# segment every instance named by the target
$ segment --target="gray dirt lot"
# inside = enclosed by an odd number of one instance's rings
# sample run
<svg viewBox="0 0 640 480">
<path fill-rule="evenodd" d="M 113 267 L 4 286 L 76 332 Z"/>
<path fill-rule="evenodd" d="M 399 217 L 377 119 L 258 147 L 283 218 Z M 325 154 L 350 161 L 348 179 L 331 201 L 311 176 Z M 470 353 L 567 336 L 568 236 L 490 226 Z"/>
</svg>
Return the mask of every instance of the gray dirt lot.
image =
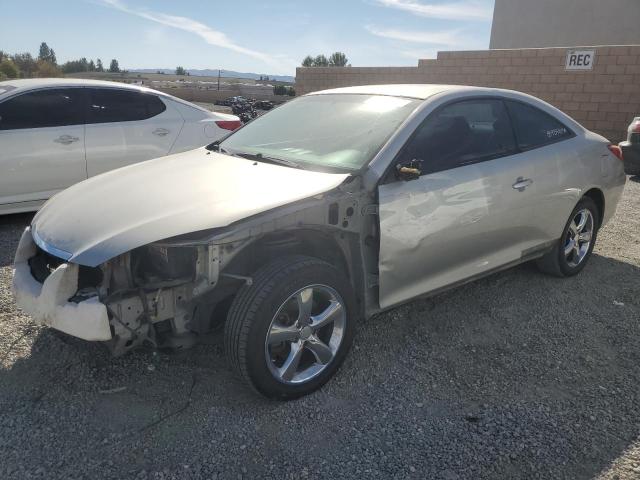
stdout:
<svg viewBox="0 0 640 480">
<path fill-rule="evenodd" d="M 171 355 L 140 351 L 114 360 L 98 345 L 81 342 L 35 326 L 15 308 L 10 290 L 12 254 L 29 216 L 0 217 L 0 479 L 47 478 L 235 479 L 240 478 L 544 478 L 640 478 L 640 181 L 629 180 L 615 220 L 601 232 L 593 259 L 580 276 L 564 280 L 543 276 L 528 264 L 425 300 L 419 300 L 361 324 L 351 353 L 337 377 L 318 393 L 291 403 L 274 403 L 256 397 L 227 371 L 219 337 L 190 351 Z M 123 387 L 122 392 L 103 392 Z"/>
</svg>

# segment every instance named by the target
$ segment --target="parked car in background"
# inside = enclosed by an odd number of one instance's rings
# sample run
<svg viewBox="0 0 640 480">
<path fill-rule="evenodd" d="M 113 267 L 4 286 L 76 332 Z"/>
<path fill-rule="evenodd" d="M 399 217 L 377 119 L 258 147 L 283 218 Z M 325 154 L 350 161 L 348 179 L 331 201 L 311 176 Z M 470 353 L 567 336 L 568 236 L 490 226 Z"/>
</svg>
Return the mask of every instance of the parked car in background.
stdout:
<svg viewBox="0 0 640 480">
<path fill-rule="evenodd" d="M 200 147 L 219 139 L 241 125 L 239 119 L 235 116 L 211 112 L 175 97 L 143 87 L 103 81 L 63 79 L 26 79 L 0 82 L 0 214 L 37 210 L 52 195 L 82 180 L 104 172 L 135 163 Z"/>
<path fill-rule="evenodd" d="M 243 103 L 248 101 L 249 100 L 242 96 L 230 96 L 232 97 L 228 97 L 225 99 L 218 100 L 214 101 L 215 105 L 226 106 L 231 106 L 235 103 Z"/>
<path fill-rule="evenodd" d="M 263 101 L 258 101 L 254 103 L 254 107 L 257 109 L 264 110 L 271 110 L 275 106 L 273 102 L 266 100 L 261 100 Z"/>
<path fill-rule="evenodd" d="M 635 117 L 628 128 L 627 135 L 627 140 L 621 143 L 620 144 L 624 158 L 625 172 L 630 175 L 640 175 L 640 117 Z"/>
<path fill-rule="evenodd" d="M 531 96 L 507 90 L 439 85 L 386 85 L 336 89 L 305 95 L 269 112 L 208 147 L 121 169 L 82 182 L 57 195 L 40 210 L 22 237 L 15 258 L 14 289 L 17 304 L 39 322 L 84 339 L 106 341 L 116 355 L 146 343 L 166 347 L 187 347 L 214 325 L 225 322 L 225 350 L 235 371 L 261 394 L 278 399 L 295 398 L 318 389 L 336 372 L 349 350 L 358 317 L 367 317 L 425 294 L 431 294 L 529 260 L 536 260 L 543 271 L 561 277 L 579 274 L 589 259 L 600 227 L 613 217 L 626 180 L 618 148 L 550 105 Z"/>
</svg>

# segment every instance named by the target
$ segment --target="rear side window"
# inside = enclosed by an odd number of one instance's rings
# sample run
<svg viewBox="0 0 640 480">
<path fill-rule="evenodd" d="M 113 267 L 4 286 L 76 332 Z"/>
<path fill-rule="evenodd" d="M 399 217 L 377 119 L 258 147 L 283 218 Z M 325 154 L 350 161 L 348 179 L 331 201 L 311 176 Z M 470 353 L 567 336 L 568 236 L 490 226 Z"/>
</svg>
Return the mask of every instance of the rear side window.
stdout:
<svg viewBox="0 0 640 480">
<path fill-rule="evenodd" d="M 104 88 L 106 89 L 89 89 L 89 99 L 88 118 L 87 123 L 102 123 L 136 121 L 148 119 L 153 117 L 163 112 L 166 108 L 165 104 L 155 95 L 139 92 Z"/>
<path fill-rule="evenodd" d="M 10 98 L 0 104 L 0 130 L 8 130 L 80 125 L 84 124 L 84 101 L 83 88 L 71 88 L 69 89 L 49 89 L 30 92 Z"/>
<path fill-rule="evenodd" d="M 400 158 L 400 162 L 420 161 L 423 174 L 432 173 L 509 155 L 515 152 L 515 141 L 512 128 L 503 101 L 494 99 L 473 99 L 446 105 L 429 116 L 416 131 Z"/>
<path fill-rule="evenodd" d="M 519 149 L 526 150 L 543 146 L 573 137 L 573 132 L 554 117 L 533 106 L 520 102 L 510 101 L 506 101 L 514 128 L 516 133 Z"/>
</svg>

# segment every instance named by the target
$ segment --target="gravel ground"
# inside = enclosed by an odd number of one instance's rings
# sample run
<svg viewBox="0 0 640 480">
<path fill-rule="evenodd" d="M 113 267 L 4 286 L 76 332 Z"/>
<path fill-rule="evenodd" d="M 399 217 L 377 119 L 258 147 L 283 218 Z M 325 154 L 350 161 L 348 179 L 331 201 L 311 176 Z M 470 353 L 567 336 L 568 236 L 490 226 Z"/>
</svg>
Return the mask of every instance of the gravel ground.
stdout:
<svg viewBox="0 0 640 480">
<path fill-rule="evenodd" d="M 337 377 L 318 393 L 291 403 L 269 402 L 255 396 L 227 371 L 219 336 L 191 351 L 169 355 L 142 350 L 114 360 L 98 345 L 76 340 L 33 325 L 14 305 L 10 288 L 12 254 L 29 216 L 0 217 L 0 479 L 48 478 L 174 479 L 279 478 L 544 478 L 640 479 L 640 181 L 629 180 L 615 219 L 601 232 L 593 259 L 579 277 L 562 280 L 543 276 L 528 264 L 428 299 L 418 301 L 361 323 L 352 351 Z"/>
</svg>

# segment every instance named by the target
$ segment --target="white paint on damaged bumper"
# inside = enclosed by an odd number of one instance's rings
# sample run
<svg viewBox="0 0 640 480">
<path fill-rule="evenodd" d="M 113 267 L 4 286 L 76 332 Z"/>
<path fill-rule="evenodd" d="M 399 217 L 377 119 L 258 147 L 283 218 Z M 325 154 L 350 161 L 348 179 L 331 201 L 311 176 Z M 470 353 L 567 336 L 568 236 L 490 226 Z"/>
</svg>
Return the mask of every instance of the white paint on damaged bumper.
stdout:
<svg viewBox="0 0 640 480">
<path fill-rule="evenodd" d="M 107 310 L 104 304 L 96 297 L 77 303 L 67 301 L 77 292 L 78 276 L 78 265 L 69 263 L 63 263 L 41 284 L 32 275 L 28 261 L 36 252 L 36 247 L 29 227 L 23 234 L 16 253 L 14 264 L 13 289 L 17 305 L 34 319 L 36 323 L 48 326 L 74 336 L 91 341 L 104 341 L 112 339 Z"/>
</svg>

